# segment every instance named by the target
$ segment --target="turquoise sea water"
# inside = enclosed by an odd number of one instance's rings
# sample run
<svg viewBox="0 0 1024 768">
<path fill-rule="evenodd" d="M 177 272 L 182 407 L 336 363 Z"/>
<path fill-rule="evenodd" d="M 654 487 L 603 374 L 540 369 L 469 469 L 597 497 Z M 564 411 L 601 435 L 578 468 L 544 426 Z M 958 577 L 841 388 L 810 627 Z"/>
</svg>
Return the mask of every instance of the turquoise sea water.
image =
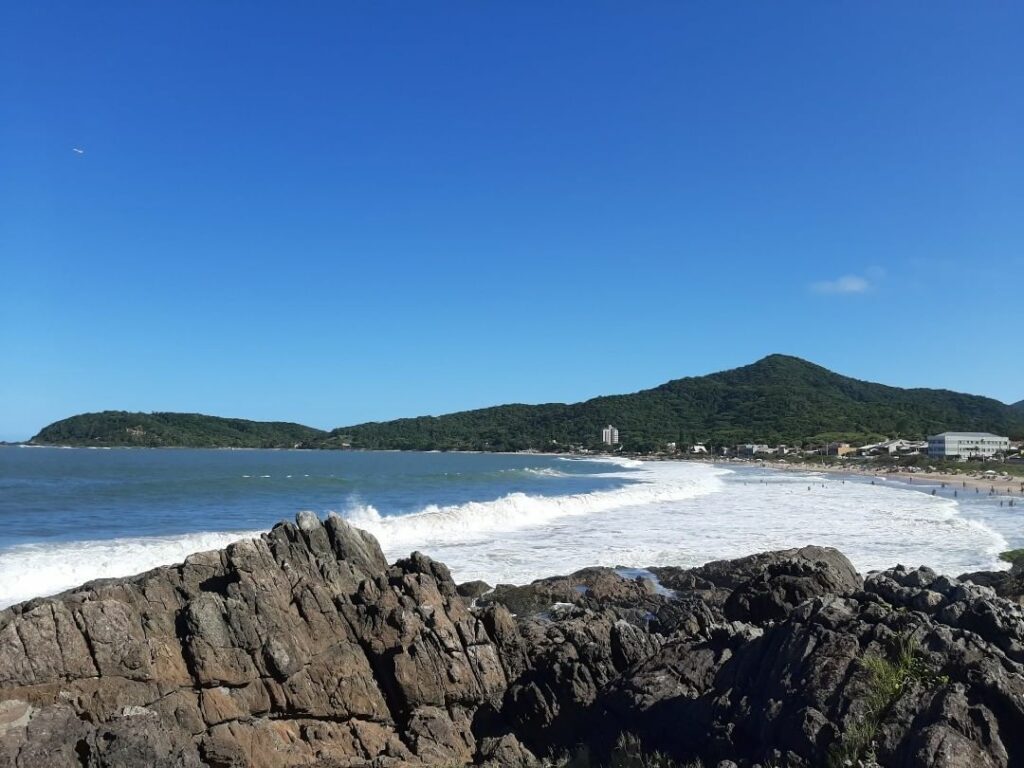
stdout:
<svg viewBox="0 0 1024 768">
<path fill-rule="evenodd" d="M 609 466 L 603 462 L 561 461 L 556 457 L 534 455 L 273 450 L 109 449 L 6 448 L 0 448 L 0 550 L 29 542 L 79 540 L 86 531 L 91 539 L 110 539 L 128 536 L 172 535 L 201 531 L 245 531 L 268 527 L 300 510 L 341 511 L 371 505 L 383 515 L 400 515 L 419 510 L 426 503 L 449 505 L 497 499 L 514 492 L 547 496 L 605 490 L 629 484 L 629 478 L 605 476 Z"/>
<path fill-rule="evenodd" d="M 666 564 L 689 565 L 771 549 L 808 544 L 836 545 L 863 571 L 900 563 L 929 565 L 950 573 L 999 566 L 998 551 L 1024 544 L 1019 518 L 1024 508 L 1009 509 L 984 496 L 960 499 L 925 486 L 806 473 L 784 473 L 695 463 L 566 458 L 540 455 L 226 450 L 69 449 L 0 447 L 0 605 L 68 588 L 93 578 L 126 575 L 184 559 L 191 552 L 221 547 L 238 538 L 255 535 L 301 510 L 340 514 L 376 535 L 390 559 L 419 549 L 449 564 L 456 578 L 521 582 L 594 564 L 634 567 Z"/>
</svg>

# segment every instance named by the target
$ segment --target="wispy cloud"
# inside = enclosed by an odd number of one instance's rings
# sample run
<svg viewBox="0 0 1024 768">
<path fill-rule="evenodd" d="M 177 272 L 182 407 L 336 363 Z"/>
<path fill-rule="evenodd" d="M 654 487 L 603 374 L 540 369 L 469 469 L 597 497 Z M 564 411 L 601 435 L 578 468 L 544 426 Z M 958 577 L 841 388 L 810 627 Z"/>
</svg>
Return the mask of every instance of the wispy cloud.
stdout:
<svg viewBox="0 0 1024 768">
<path fill-rule="evenodd" d="M 872 289 L 872 283 L 868 278 L 857 275 L 846 275 L 833 280 L 829 280 L 812 283 L 810 287 L 813 292 L 821 294 L 862 294 Z"/>
</svg>

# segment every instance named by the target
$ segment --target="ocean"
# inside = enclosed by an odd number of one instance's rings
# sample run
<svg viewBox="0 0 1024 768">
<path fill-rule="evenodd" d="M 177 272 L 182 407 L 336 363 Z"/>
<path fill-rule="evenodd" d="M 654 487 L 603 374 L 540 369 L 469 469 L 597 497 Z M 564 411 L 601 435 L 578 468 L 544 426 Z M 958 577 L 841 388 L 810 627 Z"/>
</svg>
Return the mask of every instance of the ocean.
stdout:
<svg viewBox="0 0 1024 768">
<path fill-rule="evenodd" d="M 153 449 L 81 449 L 0 447 L 0 606 L 68 589 L 90 579 L 129 575 L 259 533 L 303 510 L 339 514 L 376 535 L 390 560 L 418 550 L 446 563 L 456 579 L 519 583 L 588 566 L 690 565 L 772 549 L 814 544 L 838 547 L 864 572 L 897 564 L 926 565 L 947 573 L 1006 567 L 996 557 L 1001 550 L 1024 546 L 1020 507 L 1000 507 L 998 500 L 920 484 L 809 472 L 781 472 L 743 466 L 512 454 Z"/>
</svg>

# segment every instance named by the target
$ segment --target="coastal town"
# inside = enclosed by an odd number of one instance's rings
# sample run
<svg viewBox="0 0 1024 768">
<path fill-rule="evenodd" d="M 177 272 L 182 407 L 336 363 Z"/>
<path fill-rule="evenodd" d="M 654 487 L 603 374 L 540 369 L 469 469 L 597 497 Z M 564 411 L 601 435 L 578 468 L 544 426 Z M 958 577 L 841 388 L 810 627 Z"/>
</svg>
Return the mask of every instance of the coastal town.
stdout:
<svg viewBox="0 0 1024 768">
<path fill-rule="evenodd" d="M 800 446 L 783 444 L 745 443 L 733 445 L 711 446 L 701 441 L 684 446 L 674 442 L 667 442 L 660 453 L 669 454 L 683 453 L 695 456 L 711 456 L 750 458 L 755 457 L 813 456 L 856 457 L 868 458 L 881 457 L 906 457 L 923 456 L 943 460 L 967 461 L 978 460 L 997 460 L 1024 463 L 1024 441 L 1013 441 L 1008 437 L 985 432 L 944 432 L 929 437 L 925 440 L 913 440 L 898 438 L 860 445 L 835 441 Z M 610 449 L 620 445 L 620 432 L 614 425 L 608 425 L 601 430 L 601 442 Z"/>
<path fill-rule="evenodd" d="M 666 443 L 663 450 L 643 459 L 677 459 L 720 462 L 751 463 L 772 469 L 834 472 L 881 477 L 895 476 L 914 482 L 930 483 L 944 490 L 953 488 L 952 495 L 957 496 L 956 488 L 994 496 L 1011 496 L 1007 503 L 1013 506 L 1018 503 L 1013 497 L 1024 497 L 1024 442 L 986 432 L 955 432 L 949 431 L 930 436 L 925 440 L 898 438 L 858 445 L 837 441 L 803 445 L 748 443 L 724 446 L 714 446 L 701 442 L 681 446 L 673 442 Z M 601 431 L 602 442 L 608 451 L 618 452 L 620 433 L 614 425 L 608 425 Z"/>
</svg>

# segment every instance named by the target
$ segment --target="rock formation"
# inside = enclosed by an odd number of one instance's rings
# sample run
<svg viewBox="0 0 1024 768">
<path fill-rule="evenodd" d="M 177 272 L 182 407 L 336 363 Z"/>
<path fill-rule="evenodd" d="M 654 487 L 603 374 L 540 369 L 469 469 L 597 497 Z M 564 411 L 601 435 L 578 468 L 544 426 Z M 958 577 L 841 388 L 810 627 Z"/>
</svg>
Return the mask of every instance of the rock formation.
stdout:
<svg viewBox="0 0 1024 768">
<path fill-rule="evenodd" d="M 1024 764 L 1024 615 L 1018 603 L 998 597 L 989 586 L 899 567 L 862 579 L 838 551 L 811 547 L 712 563 L 695 569 L 661 568 L 639 573 L 594 568 L 521 586 L 455 585 L 446 567 L 418 553 L 389 566 L 374 538 L 339 519 L 303 514 L 262 536 L 128 579 L 97 581 L 55 597 L 38 599 L 0 611 L 0 766 L 59 768 L 63 766 L 336 766 L 536 766 L 569 754 L 601 766 L 615 757 L 623 741 L 674 761 L 707 766 L 1011 766 Z"/>
</svg>

